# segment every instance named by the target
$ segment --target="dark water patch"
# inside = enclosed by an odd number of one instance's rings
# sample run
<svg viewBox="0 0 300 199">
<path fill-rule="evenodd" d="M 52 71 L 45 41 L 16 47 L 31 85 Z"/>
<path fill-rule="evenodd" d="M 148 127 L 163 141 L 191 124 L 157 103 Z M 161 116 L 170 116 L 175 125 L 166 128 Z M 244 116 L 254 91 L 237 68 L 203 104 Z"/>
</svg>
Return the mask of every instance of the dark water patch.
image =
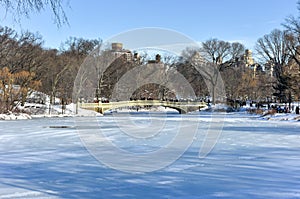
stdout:
<svg viewBox="0 0 300 199">
<path fill-rule="evenodd" d="M 59 129 L 70 129 L 85 130 L 103 129 L 107 129 L 113 128 L 117 127 L 112 125 L 110 126 L 103 126 L 99 125 L 83 126 L 72 126 L 62 125 L 59 125 L 55 126 L 47 126 L 43 128 Z"/>
<path fill-rule="evenodd" d="M 73 129 L 77 128 L 73 126 L 59 125 L 57 126 L 49 126 L 46 128 L 60 129 Z"/>
</svg>

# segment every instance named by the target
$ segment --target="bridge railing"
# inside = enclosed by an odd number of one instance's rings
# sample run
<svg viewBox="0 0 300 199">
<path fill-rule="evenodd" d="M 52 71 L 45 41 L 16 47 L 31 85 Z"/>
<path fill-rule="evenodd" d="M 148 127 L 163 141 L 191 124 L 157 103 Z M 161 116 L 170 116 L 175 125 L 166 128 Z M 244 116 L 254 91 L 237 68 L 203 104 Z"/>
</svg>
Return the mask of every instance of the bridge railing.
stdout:
<svg viewBox="0 0 300 199">
<path fill-rule="evenodd" d="M 118 102 L 100 103 L 102 102 L 96 103 L 80 103 L 80 107 L 84 108 L 95 107 L 109 107 L 118 106 L 118 107 L 125 106 L 123 107 L 130 106 L 144 106 L 148 105 L 159 106 L 163 105 L 182 106 L 205 106 L 208 104 L 204 102 L 187 101 L 189 102 L 174 102 L 170 101 L 154 100 L 135 100 L 133 101 L 122 101 Z"/>
</svg>

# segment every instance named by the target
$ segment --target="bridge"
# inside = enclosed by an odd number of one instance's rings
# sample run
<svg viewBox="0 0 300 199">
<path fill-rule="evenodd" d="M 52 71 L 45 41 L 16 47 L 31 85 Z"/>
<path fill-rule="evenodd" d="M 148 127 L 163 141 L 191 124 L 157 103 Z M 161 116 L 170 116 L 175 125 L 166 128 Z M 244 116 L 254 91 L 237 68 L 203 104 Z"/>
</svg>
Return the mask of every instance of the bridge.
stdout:
<svg viewBox="0 0 300 199">
<path fill-rule="evenodd" d="M 192 101 L 180 102 L 164 101 L 158 100 L 136 100 L 132 101 L 126 101 L 114 102 L 104 103 L 98 102 L 100 103 L 80 103 L 79 106 L 80 108 L 97 111 L 98 112 L 104 114 L 105 111 L 110 110 L 111 110 L 123 107 L 136 107 L 155 106 L 160 106 L 172 108 L 177 110 L 180 114 L 184 114 L 187 113 L 192 110 L 200 110 L 198 109 L 207 107 L 207 103 L 203 102 L 194 102 Z"/>
</svg>

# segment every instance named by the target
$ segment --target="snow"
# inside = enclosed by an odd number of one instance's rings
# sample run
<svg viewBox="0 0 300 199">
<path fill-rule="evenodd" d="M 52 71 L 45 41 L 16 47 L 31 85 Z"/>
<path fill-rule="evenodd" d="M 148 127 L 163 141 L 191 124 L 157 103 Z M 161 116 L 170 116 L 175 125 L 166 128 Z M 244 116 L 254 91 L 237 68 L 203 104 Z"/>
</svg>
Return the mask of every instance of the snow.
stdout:
<svg viewBox="0 0 300 199">
<path fill-rule="evenodd" d="M 62 105 L 51 105 L 49 108 L 49 104 L 30 103 L 26 102 L 24 106 L 19 106 L 18 109 L 31 114 L 22 113 L 18 113 L 0 114 L 0 120 L 20 120 L 36 118 L 66 117 L 87 117 L 102 116 L 104 115 L 94 111 L 88 110 L 77 107 L 72 103 L 67 105 L 62 114 Z M 169 113 L 173 113 L 177 114 L 179 112 L 176 110 L 168 107 L 156 106 L 158 107 L 144 108 L 139 108 L 138 110 L 135 108 L 120 108 L 106 111 L 104 114 L 121 113 L 133 113 L 137 112 L 142 113 L 156 112 Z M 272 115 L 267 114 L 261 118 L 266 120 L 287 121 L 300 121 L 300 116 L 294 113 L 290 114 L 284 114 L 280 113 Z M 230 106 L 223 104 L 216 104 L 208 107 L 202 108 L 201 111 L 208 112 L 233 112 L 234 110 Z M 239 112 L 246 112 L 250 109 L 256 110 L 256 107 L 251 107 L 247 105 L 238 109 Z M 298 105 L 298 102 L 292 104 L 294 108 Z"/>
<path fill-rule="evenodd" d="M 266 120 L 259 116 L 245 113 L 217 113 L 201 112 L 183 115 L 169 113 L 165 114 L 155 113 L 149 118 L 149 113 L 131 113 L 127 123 L 147 124 L 150 120 L 165 121 L 166 127 L 163 136 L 172 135 L 174 128 L 179 121 L 183 120 L 191 124 L 200 122 L 196 138 L 193 143 L 183 155 L 171 165 L 153 172 L 136 174 L 123 172 L 111 168 L 96 160 L 86 149 L 80 139 L 76 126 L 80 125 L 74 117 L 50 118 L 35 118 L 31 120 L 0 121 L 0 199 L 12 198 L 16 199 L 27 198 L 165 198 L 300 198 L 300 121 L 280 122 L 276 120 Z M 119 117 L 126 122 L 123 112 L 98 118 L 102 125 L 104 133 L 117 145 L 130 151 L 147 150 L 165 142 L 158 137 L 148 140 L 133 141 L 133 137 L 127 138 L 113 120 Z M 225 116 L 223 131 L 212 152 L 202 159 L 198 158 L 199 148 L 203 141 L 206 130 Z M 211 120 L 213 114 L 217 117 L 216 121 Z M 274 119 L 282 115 L 273 115 Z M 61 125 L 68 128 L 59 128 Z M 130 125 L 125 123 L 119 125 Z M 50 128 L 54 126 L 58 128 Z"/>
<path fill-rule="evenodd" d="M 272 115 L 270 114 L 266 115 L 261 118 L 267 120 L 280 121 L 300 121 L 300 115 L 289 113 L 277 113 Z"/>
<path fill-rule="evenodd" d="M 150 113 L 148 112 L 155 112 L 172 113 L 178 113 L 178 111 L 174 109 L 168 107 L 156 106 L 155 107 L 147 108 L 139 108 L 138 110 L 135 108 L 120 108 L 113 110 L 106 111 L 105 113 L 120 113 L 137 112 L 141 112 L 139 113 L 143 112 L 146 113 L 146 112 Z"/>
<path fill-rule="evenodd" d="M 18 107 L 20 111 L 26 112 L 31 114 L 21 113 L 13 113 L 11 112 L 7 114 L 0 114 L 0 120 L 20 120 L 36 118 L 42 118 L 63 117 L 84 117 L 99 116 L 103 116 L 103 114 L 101 114 L 95 111 L 82 109 L 82 108 L 77 107 L 77 112 L 76 109 L 76 105 L 72 103 L 68 105 L 66 105 L 66 108 L 62 114 L 62 109 L 61 105 L 52 105 L 50 109 L 51 110 L 49 113 L 49 106 L 43 104 L 33 103 L 25 103 L 24 107 L 23 105 Z"/>
<path fill-rule="evenodd" d="M 14 113 L 9 113 L 7 114 L 0 114 L 0 120 L 20 120 L 31 119 L 32 117 L 30 115 L 23 113 L 12 114 Z"/>
<path fill-rule="evenodd" d="M 231 112 L 235 110 L 231 107 L 225 104 L 215 104 L 214 105 L 210 105 L 207 107 L 199 109 L 202 111 L 220 112 Z"/>
<path fill-rule="evenodd" d="M 65 117 L 95 117 L 102 116 L 104 115 L 95 111 L 83 109 L 79 107 L 76 107 L 76 105 L 72 103 L 67 105 L 66 104 L 66 108 L 62 114 L 62 109 L 61 105 L 51 105 L 50 110 L 51 110 L 49 113 L 49 105 L 34 103 L 30 103 L 26 102 L 24 106 L 19 106 L 18 109 L 31 114 L 19 113 L 0 114 L 0 120 L 8 120 L 40 118 Z M 177 113 L 179 112 L 175 109 L 158 106 L 159 107 L 145 108 L 141 108 L 137 111 L 136 109 L 130 108 L 121 108 L 113 110 L 109 110 L 105 112 L 105 114 L 116 113 L 123 113 L 138 112 L 142 113 L 151 112 Z"/>
</svg>

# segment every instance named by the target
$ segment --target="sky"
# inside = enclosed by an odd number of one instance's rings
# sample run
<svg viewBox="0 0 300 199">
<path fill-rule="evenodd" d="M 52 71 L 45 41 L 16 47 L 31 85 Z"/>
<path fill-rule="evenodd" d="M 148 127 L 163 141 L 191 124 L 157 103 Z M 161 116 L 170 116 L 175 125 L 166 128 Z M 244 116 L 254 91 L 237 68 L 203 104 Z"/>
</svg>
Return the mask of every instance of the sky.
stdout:
<svg viewBox="0 0 300 199">
<path fill-rule="evenodd" d="M 291 15 L 298 16 L 297 0 L 253 0 L 249 1 L 239 0 L 153 0 L 150 1 L 132 0 L 123 1 L 111 0 L 100 1 L 96 0 L 87 0 L 83 1 L 75 0 L 70 0 L 63 3 L 65 11 L 70 25 L 65 25 L 59 28 L 54 23 L 53 16 L 50 11 L 46 9 L 40 13 L 32 13 L 29 18 L 23 17 L 19 23 L 12 20 L 13 17 L 0 5 L 0 25 L 10 27 L 18 31 L 27 30 L 34 33 L 39 33 L 43 38 L 45 48 L 59 48 L 62 42 L 66 41 L 70 37 L 78 37 L 88 39 L 99 39 L 106 40 L 122 32 L 138 28 L 153 27 L 164 28 L 180 32 L 194 40 L 200 42 L 213 38 L 231 42 L 237 41 L 243 43 L 248 49 L 253 49 L 257 39 L 277 28 L 281 29 L 286 17 Z"/>
</svg>

